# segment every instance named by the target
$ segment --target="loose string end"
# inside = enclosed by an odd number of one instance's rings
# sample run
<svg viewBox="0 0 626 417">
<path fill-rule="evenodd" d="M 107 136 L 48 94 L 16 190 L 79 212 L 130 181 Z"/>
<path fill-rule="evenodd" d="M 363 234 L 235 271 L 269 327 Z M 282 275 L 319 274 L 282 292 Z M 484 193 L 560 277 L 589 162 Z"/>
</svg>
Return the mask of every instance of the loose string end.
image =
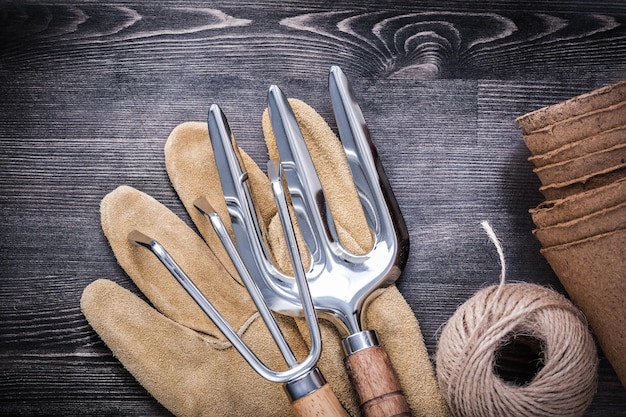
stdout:
<svg viewBox="0 0 626 417">
<path fill-rule="evenodd" d="M 501 268 L 500 281 L 500 285 L 504 285 L 506 278 L 506 267 L 504 254 L 502 245 L 495 233 L 489 222 L 485 220 L 481 222 L 481 225 L 496 248 L 497 254 L 498 252 Z"/>
</svg>

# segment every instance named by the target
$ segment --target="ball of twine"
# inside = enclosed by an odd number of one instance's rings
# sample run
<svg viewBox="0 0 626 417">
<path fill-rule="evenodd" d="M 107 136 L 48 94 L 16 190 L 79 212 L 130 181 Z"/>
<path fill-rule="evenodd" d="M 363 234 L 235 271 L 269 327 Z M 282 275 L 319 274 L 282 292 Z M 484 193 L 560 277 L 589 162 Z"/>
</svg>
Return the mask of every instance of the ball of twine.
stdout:
<svg viewBox="0 0 626 417">
<path fill-rule="evenodd" d="M 592 399 L 595 391 L 598 362 L 596 347 L 583 315 L 572 303 L 560 294 L 543 286 L 525 283 L 505 284 L 505 266 L 501 247 L 490 227 L 485 222 L 484 226 L 497 248 L 502 266 L 501 283 L 479 291 L 459 308 L 446 324 L 441 334 L 436 353 L 437 375 L 440 388 L 455 416 L 474 417 L 509 416 L 582 416 Z M 534 368 L 530 375 L 523 376 L 530 365 Z M 511 377 L 517 373 L 524 377 L 518 379 Z"/>
</svg>

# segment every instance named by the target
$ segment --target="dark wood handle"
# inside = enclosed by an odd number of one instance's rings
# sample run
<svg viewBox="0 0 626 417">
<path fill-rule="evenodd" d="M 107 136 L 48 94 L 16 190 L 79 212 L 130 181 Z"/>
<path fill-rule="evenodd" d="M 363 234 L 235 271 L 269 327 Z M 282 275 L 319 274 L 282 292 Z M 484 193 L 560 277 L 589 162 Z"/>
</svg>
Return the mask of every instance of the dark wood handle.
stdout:
<svg viewBox="0 0 626 417">
<path fill-rule="evenodd" d="M 292 403 L 292 408 L 296 417 L 312 417 L 317 416 L 321 417 L 325 416 L 332 417 L 349 417 L 347 413 L 338 400 L 328 384 L 325 384 L 320 388 L 309 394 L 293 402 Z"/>
<path fill-rule="evenodd" d="M 361 409 L 365 417 L 411 416 L 410 411 L 395 372 L 387 354 L 381 346 L 373 346 L 358 351 L 348 356 L 344 359 L 347 370 L 357 394 Z"/>
</svg>

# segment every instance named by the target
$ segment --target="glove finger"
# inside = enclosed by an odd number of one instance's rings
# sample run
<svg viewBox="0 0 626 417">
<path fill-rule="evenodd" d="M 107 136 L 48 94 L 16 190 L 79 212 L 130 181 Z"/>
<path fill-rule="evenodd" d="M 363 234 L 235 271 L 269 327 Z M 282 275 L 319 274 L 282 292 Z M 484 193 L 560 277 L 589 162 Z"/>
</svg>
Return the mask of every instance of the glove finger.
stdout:
<svg viewBox="0 0 626 417">
<path fill-rule="evenodd" d="M 290 405 L 280 385 L 268 382 L 254 372 L 234 349 L 191 330 L 165 317 L 136 296 L 111 281 L 98 279 L 86 287 L 81 298 L 81 309 L 90 324 L 125 367 L 157 400 L 177 416 L 238 416 L 247 415 L 270 416 L 291 416 Z M 266 329 L 257 321 L 246 331 L 246 337 L 261 342 L 269 339 L 265 336 Z M 267 350 L 267 363 L 276 364 L 282 362 L 278 353 L 271 346 L 257 345 L 258 350 Z M 245 380 L 245 390 L 242 384 Z"/>
<path fill-rule="evenodd" d="M 207 123 L 187 122 L 176 127 L 171 133 L 165 146 L 165 156 L 166 168 L 171 182 L 192 220 L 209 246 L 216 254 L 223 264 L 227 265 L 232 276 L 237 276 L 236 272 L 219 239 L 206 219 L 193 205 L 194 201 L 200 197 L 206 197 L 217 212 L 232 235 L 231 222 L 223 194 L 216 164 L 208 134 Z M 268 221 L 276 215 L 276 208 L 268 179 L 256 164 L 241 148 L 240 153 L 248 174 L 249 187 L 251 191 L 255 206 L 263 221 Z"/>
<path fill-rule="evenodd" d="M 209 299 L 226 319 L 233 328 L 238 329 L 245 325 L 256 310 L 245 288 L 231 276 L 202 239 L 171 211 L 151 197 L 130 187 L 122 186 L 108 194 L 101 202 L 101 220 L 103 230 L 119 263 L 140 289 L 160 312 L 183 325 L 208 334 L 223 341 L 223 336 L 212 322 L 202 311 L 157 258 L 146 248 L 129 241 L 128 235 L 134 228 L 158 241 L 170 254 L 196 285 Z"/>
</svg>

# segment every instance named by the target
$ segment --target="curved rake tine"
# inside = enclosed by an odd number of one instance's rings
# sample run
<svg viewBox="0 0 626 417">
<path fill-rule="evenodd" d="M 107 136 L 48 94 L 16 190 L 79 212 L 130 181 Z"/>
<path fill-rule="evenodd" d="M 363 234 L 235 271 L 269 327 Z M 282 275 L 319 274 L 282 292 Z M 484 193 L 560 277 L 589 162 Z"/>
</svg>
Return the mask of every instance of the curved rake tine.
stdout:
<svg viewBox="0 0 626 417">
<path fill-rule="evenodd" d="M 317 317 L 307 280 L 303 263 L 300 257 L 300 253 L 293 226 L 293 222 L 287 204 L 287 199 L 283 187 L 283 177 L 280 164 L 276 160 L 268 161 L 268 173 L 276 203 L 280 220 L 287 242 L 288 250 L 300 296 L 300 301 L 304 311 L 304 316 L 308 318 L 313 318 L 313 322 L 317 322 Z M 307 320 L 309 333 L 312 341 L 311 343 L 314 348 L 321 347 L 321 334 L 318 326 L 312 326 L 310 322 L 312 320 Z"/>
<path fill-rule="evenodd" d="M 266 324 L 275 342 L 286 361 L 288 366 L 292 367 L 299 363 L 287 343 L 273 315 L 265 302 L 261 293 L 257 285 L 250 275 L 233 242 L 228 234 L 228 232 L 221 219 L 205 197 L 201 197 L 194 201 L 194 206 L 208 218 L 212 226 L 226 250 L 249 293 L 262 318 Z"/>
<path fill-rule="evenodd" d="M 216 325 L 219 329 L 240 353 L 249 364 L 263 377 L 273 382 L 285 382 L 292 378 L 294 372 L 277 372 L 270 369 L 262 363 L 243 341 L 236 332 L 221 315 L 213 305 L 204 295 L 160 243 L 154 239 L 137 230 L 132 230 L 128 236 L 129 240 L 133 241 L 151 250 L 153 253 L 204 312 Z M 294 361 L 293 353 L 290 351 L 290 358 L 285 358 L 289 362 Z"/>
<path fill-rule="evenodd" d="M 290 350 L 285 358 L 291 368 L 287 370 L 278 372 L 270 369 L 262 362 L 258 358 L 197 287 L 161 244 L 157 241 L 137 230 L 132 230 L 128 236 L 129 240 L 133 241 L 151 250 L 186 291 L 251 366 L 256 371 L 263 377 L 273 382 L 283 382 L 286 392 L 292 403 L 292 407 L 297 416 L 317 416 L 320 409 L 324 410 L 325 415 L 336 417 L 346 417 L 347 415 L 318 369 L 313 366 L 318 359 L 314 353 L 310 353 L 304 361 L 298 363 Z M 257 306 L 263 309 L 263 302 L 259 292 L 254 290 L 254 285 L 249 277 L 244 279 L 244 282 L 252 284 L 247 287 Z M 225 233 L 228 242 L 230 239 L 218 215 L 211 213 L 212 223 L 222 230 L 217 234 Z M 274 329 L 278 329 L 274 317 L 267 311 L 271 317 L 267 319 L 277 327 L 269 327 L 275 340 L 282 337 L 282 333 L 274 334 Z M 239 266 L 243 265 L 235 255 L 234 263 Z M 229 254 L 233 254 L 232 249 L 234 245 L 230 242 Z M 205 205 L 206 201 L 198 203 L 206 208 L 211 207 Z"/>
</svg>

